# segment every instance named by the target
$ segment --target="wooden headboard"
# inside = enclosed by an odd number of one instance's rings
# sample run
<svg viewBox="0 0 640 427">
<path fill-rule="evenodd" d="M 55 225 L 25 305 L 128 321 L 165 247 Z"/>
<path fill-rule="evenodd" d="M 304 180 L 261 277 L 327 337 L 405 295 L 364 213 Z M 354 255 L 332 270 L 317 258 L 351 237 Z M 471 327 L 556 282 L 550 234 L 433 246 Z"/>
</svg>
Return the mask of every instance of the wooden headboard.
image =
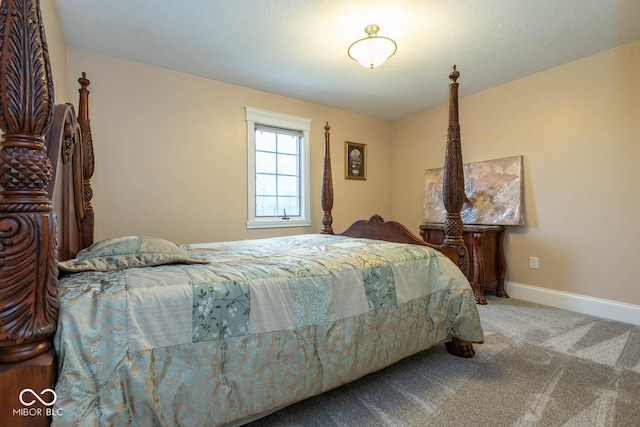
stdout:
<svg viewBox="0 0 640 427">
<path fill-rule="evenodd" d="M 52 163 L 53 177 L 47 187 L 47 195 L 53 202 L 53 210 L 58 219 L 58 261 L 73 258 L 77 252 L 93 243 L 94 223 L 94 214 L 91 202 L 93 194 L 90 180 L 94 171 L 94 163 L 93 146 L 90 126 L 88 102 L 90 81 L 86 77 L 86 73 L 82 73 L 82 77 L 77 80 L 81 84 L 77 118 L 73 104 L 68 103 L 55 106 L 53 124 L 46 137 L 47 151 Z"/>
</svg>

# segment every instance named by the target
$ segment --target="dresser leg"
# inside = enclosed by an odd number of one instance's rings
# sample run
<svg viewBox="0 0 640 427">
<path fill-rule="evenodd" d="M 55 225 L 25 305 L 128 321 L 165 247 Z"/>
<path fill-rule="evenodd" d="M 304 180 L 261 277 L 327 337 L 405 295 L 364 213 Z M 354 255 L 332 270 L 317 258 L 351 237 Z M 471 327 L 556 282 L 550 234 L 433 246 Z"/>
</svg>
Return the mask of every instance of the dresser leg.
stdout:
<svg viewBox="0 0 640 427">
<path fill-rule="evenodd" d="M 470 283 L 472 289 L 475 297 L 476 303 L 477 304 L 486 305 L 487 303 L 486 296 L 485 298 L 484 291 L 484 287 L 477 283 Z"/>
<path fill-rule="evenodd" d="M 504 289 L 504 279 L 506 272 L 506 259 L 504 253 L 503 243 L 504 237 L 504 229 L 498 233 L 497 245 L 498 279 L 498 284 L 496 290 L 496 297 L 509 298 L 509 296 Z"/>
<path fill-rule="evenodd" d="M 473 270 L 469 276 L 469 281 L 474 293 L 477 304 L 486 305 L 487 301 L 484 294 L 484 273 L 483 268 L 484 262 L 482 248 L 482 243 L 483 237 L 482 233 L 473 233 L 472 244 L 472 268 Z"/>
<path fill-rule="evenodd" d="M 500 281 L 499 279 L 498 285 L 496 289 L 496 296 L 499 297 L 505 298 L 509 298 L 509 296 L 505 290 L 504 287 L 504 281 L 502 278 Z"/>
</svg>

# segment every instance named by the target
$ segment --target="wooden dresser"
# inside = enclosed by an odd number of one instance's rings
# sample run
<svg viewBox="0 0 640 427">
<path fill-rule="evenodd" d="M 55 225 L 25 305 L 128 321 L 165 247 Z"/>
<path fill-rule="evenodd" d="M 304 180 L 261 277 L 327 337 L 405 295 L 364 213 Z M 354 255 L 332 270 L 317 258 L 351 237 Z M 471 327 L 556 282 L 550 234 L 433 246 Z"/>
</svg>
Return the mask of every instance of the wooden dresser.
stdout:
<svg viewBox="0 0 640 427">
<path fill-rule="evenodd" d="M 503 246 L 505 227 L 498 225 L 464 225 L 463 239 L 469 253 L 470 265 L 469 272 L 467 277 L 473 290 L 478 304 L 487 304 L 484 292 L 488 290 L 494 290 L 497 296 L 505 298 L 509 297 L 504 288 L 504 280 L 506 269 L 506 263 Z M 420 234 L 424 241 L 438 245 L 442 244 L 444 237 L 443 224 L 422 224 L 420 228 Z"/>
</svg>

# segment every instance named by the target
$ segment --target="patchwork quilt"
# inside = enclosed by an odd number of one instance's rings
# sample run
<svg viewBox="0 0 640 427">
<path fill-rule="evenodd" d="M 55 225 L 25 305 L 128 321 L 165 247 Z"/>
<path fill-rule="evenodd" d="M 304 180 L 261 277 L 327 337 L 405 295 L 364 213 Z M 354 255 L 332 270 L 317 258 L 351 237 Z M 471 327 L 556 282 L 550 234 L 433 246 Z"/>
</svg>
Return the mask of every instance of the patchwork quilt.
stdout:
<svg viewBox="0 0 640 427">
<path fill-rule="evenodd" d="M 62 279 L 59 286 L 60 311 L 55 343 L 60 365 L 54 425 L 126 425 L 205 426 L 243 424 L 286 405 L 347 383 L 454 336 L 472 342 L 482 342 L 483 335 L 473 294 L 464 275 L 446 257 L 428 247 L 316 234 L 264 239 L 182 246 L 190 257 L 202 263 L 164 265 L 70 274 Z"/>
</svg>

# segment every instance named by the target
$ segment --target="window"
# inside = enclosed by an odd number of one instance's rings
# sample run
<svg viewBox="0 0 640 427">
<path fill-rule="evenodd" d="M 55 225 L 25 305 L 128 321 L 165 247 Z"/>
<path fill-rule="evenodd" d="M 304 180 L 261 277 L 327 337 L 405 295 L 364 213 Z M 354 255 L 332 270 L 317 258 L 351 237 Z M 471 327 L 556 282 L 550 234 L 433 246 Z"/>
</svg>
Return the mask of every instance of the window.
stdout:
<svg viewBox="0 0 640 427">
<path fill-rule="evenodd" d="M 310 214 L 309 143 L 310 119 L 245 107 L 247 124 L 248 164 L 248 215 L 247 228 L 297 227 L 311 225 Z"/>
</svg>

